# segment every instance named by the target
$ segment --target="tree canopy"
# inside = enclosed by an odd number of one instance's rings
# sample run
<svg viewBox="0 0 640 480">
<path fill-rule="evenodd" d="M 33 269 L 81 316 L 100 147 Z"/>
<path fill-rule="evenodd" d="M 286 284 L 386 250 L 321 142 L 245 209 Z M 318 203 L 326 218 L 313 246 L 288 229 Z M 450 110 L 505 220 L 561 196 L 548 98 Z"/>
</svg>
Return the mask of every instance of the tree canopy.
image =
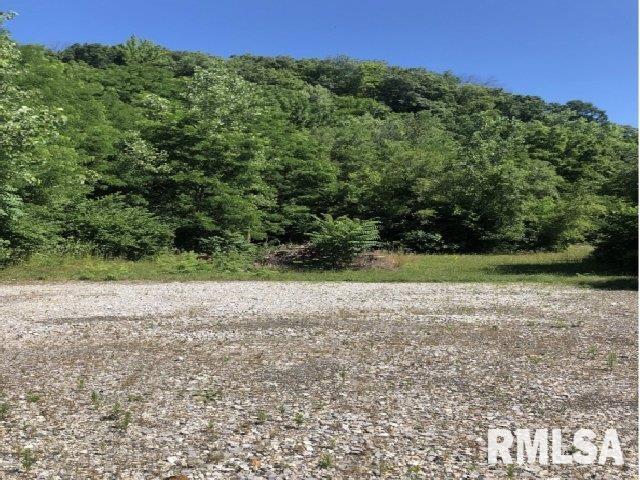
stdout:
<svg viewBox="0 0 640 480">
<path fill-rule="evenodd" d="M 549 249 L 590 240 L 607 212 L 636 206 L 637 130 L 609 122 L 604 111 L 577 99 L 563 104 L 548 103 L 537 97 L 511 94 L 501 89 L 466 83 L 453 75 L 348 58 L 304 59 L 242 55 L 225 59 L 194 52 L 175 52 L 134 37 L 120 45 L 76 44 L 58 52 L 34 45 L 17 46 L 4 29 L 0 35 L 0 260 L 11 260 L 33 252 L 78 242 L 87 243 L 103 254 L 136 258 L 166 248 L 203 252 L 255 243 L 304 242 L 324 214 L 377 223 L 382 244 L 419 251 L 451 251 L 472 252 Z"/>
</svg>

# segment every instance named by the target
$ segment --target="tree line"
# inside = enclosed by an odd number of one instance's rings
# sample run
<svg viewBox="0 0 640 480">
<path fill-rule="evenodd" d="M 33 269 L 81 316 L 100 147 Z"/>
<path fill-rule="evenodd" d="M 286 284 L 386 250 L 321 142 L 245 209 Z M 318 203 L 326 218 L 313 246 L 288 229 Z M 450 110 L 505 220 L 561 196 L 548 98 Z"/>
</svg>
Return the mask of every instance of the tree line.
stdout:
<svg viewBox="0 0 640 480">
<path fill-rule="evenodd" d="M 466 83 L 451 73 L 438 74 L 421 68 L 399 68 L 380 61 L 360 61 L 345 57 L 318 59 L 242 55 L 225 59 L 197 52 L 176 52 L 134 37 L 119 45 L 76 44 L 57 52 L 37 45 L 16 45 L 5 29 L 0 36 L 0 262 L 11 262 L 38 251 L 90 248 L 94 253 L 135 259 L 167 249 L 212 253 L 246 249 L 257 244 L 304 243 L 317 231 L 324 215 L 376 222 L 383 245 L 418 252 L 478 252 L 557 249 L 572 243 L 601 241 L 613 225 L 621 225 L 625 236 L 637 213 L 637 129 L 610 122 L 604 112 L 588 102 L 547 103 L 538 97 L 512 94 L 499 88 Z"/>
</svg>

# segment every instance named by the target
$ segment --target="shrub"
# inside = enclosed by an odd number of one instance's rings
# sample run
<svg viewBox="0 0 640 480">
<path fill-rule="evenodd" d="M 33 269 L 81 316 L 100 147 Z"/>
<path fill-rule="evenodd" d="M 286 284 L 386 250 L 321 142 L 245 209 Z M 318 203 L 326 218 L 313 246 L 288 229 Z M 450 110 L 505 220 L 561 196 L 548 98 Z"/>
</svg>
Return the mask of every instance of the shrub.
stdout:
<svg viewBox="0 0 640 480">
<path fill-rule="evenodd" d="M 436 253 L 456 250 L 456 245 L 447 245 L 440 234 L 435 232 L 428 232 L 421 230 L 412 230 L 405 234 L 402 240 L 402 246 L 411 251 L 417 253 Z"/>
<path fill-rule="evenodd" d="M 115 195 L 111 195 L 102 198 L 85 202 L 79 206 L 73 214 L 67 234 L 77 240 L 95 245 L 97 253 L 107 256 L 120 257 L 135 260 L 148 255 L 152 255 L 170 246 L 172 239 L 172 233 L 171 228 L 163 224 L 150 212 L 141 206 L 131 206 L 125 203 L 122 197 Z"/>
<path fill-rule="evenodd" d="M 343 268 L 351 264 L 358 254 L 371 249 L 376 246 L 379 237 L 377 222 L 349 218 L 344 216 L 335 219 L 327 214 L 323 219 L 319 219 L 317 223 L 317 231 L 309 234 L 310 240 L 310 250 L 312 258 L 312 264 L 322 268 Z"/>
<path fill-rule="evenodd" d="M 601 224 L 596 233 L 594 242 L 595 248 L 593 254 L 597 259 L 630 271 L 637 271 L 638 259 L 638 207 L 624 205 L 608 212 L 604 217 Z"/>
<path fill-rule="evenodd" d="M 202 252 L 212 255 L 236 252 L 252 253 L 255 249 L 253 245 L 249 242 L 245 236 L 237 232 L 225 232 L 225 236 L 212 236 L 199 239 L 199 247 Z"/>
</svg>

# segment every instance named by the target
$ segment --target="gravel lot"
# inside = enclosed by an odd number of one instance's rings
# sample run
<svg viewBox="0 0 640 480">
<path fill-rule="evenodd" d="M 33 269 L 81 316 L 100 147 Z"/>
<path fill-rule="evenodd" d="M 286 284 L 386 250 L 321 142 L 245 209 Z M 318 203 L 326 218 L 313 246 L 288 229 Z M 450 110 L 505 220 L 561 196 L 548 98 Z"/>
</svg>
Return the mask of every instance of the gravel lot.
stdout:
<svg viewBox="0 0 640 480">
<path fill-rule="evenodd" d="M 0 478 L 103 479 L 173 479 L 424 478 L 510 478 L 617 479 L 637 478 L 637 293 L 538 286 L 495 286 L 480 284 L 399 284 L 228 282 L 192 283 L 82 283 L 0 286 L 0 393 Z M 486 463 L 486 440 L 489 427 L 564 429 L 568 449 L 573 431 L 589 427 L 598 433 L 598 447 L 605 428 L 617 428 L 625 458 L 625 466 L 517 466 L 512 471 Z"/>
</svg>

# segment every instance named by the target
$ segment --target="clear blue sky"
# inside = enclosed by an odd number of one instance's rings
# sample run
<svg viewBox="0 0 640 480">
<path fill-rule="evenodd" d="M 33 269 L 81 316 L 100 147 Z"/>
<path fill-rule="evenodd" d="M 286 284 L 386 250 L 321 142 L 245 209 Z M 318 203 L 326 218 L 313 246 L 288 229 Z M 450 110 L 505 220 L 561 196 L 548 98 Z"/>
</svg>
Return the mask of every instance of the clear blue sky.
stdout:
<svg viewBox="0 0 640 480">
<path fill-rule="evenodd" d="M 635 0 L 128 0 L 5 0 L 0 8 L 15 10 L 21 15 L 8 26 L 15 38 L 22 43 L 39 43 L 58 48 L 77 42 L 119 43 L 132 34 L 151 40 L 173 49 L 203 51 L 223 56 L 246 53 L 303 57 L 324 57 L 343 54 L 362 59 L 379 59 L 401 66 L 419 66 L 438 71 L 450 70 L 457 74 L 489 81 L 512 92 L 538 95 L 550 101 L 562 102 L 576 98 L 592 102 L 606 110 L 613 121 L 637 126 L 637 5 Z"/>
</svg>

